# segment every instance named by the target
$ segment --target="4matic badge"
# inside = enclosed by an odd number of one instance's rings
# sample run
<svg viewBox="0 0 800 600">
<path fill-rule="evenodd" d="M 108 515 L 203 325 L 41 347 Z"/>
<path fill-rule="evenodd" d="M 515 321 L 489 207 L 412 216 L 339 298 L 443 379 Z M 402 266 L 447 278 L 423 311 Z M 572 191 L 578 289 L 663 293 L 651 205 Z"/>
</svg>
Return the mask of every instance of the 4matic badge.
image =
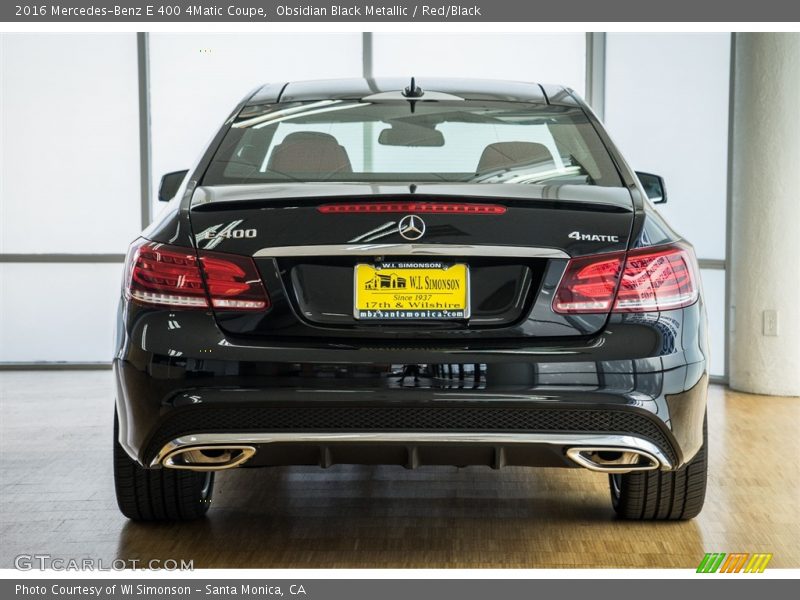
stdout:
<svg viewBox="0 0 800 600">
<path fill-rule="evenodd" d="M 590 234 L 577 231 L 573 231 L 568 236 L 568 238 L 580 241 L 607 242 L 619 242 L 619 236 L 613 235 Z"/>
</svg>

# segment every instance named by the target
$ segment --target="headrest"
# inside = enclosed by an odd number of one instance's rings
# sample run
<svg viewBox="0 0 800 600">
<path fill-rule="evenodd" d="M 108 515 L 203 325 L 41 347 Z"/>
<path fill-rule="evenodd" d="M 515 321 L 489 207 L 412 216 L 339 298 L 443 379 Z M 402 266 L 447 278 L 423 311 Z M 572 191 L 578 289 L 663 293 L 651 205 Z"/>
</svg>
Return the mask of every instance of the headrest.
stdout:
<svg viewBox="0 0 800 600">
<path fill-rule="evenodd" d="M 484 150 L 478 163 L 477 172 L 482 172 L 515 167 L 529 164 L 534 165 L 550 163 L 554 164 L 552 153 L 545 145 L 539 143 L 514 141 L 512 142 L 499 142 L 488 145 Z"/>
<path fill-rule="evenodd" d="M 352 167 L 345 148 L 339 144 L 335 137 L 326 133 L 314 132 L 296 132 L 288 135 L 272 151 L 267 166 L 268 171 L 290 174 L 311 174 L 352 173 Z"/>
</svg>

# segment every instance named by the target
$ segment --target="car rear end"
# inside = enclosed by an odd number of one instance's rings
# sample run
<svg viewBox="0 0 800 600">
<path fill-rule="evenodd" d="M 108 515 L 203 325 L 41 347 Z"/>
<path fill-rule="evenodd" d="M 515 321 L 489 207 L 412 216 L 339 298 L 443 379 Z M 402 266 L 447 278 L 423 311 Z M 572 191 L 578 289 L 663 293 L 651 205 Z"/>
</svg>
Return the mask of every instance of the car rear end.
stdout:
<svg viewBox="0 0 800 600">
<path fill-rule="evenodd" d="M 284 100 L 247 103 L 228 122 L 163 218 L 131 246 L 126 267 L 116 361 L 119 446 L 142 470 L 203 473 L 241 466 L 368 464 L 580 467 L 610 473 L 619 488 L 623 475 L 680 472 L 703 448 L 706 371 L 705 317 L 694 254 L 643 201 L 637 183 L 592 116 L 576 99 L 558 105 L 549 96 L 503 100 L 446 89 L 425 103 L 400 96 L 390 90 L 356 98 L 314 99 L 284 91 Z"/>
</svg>

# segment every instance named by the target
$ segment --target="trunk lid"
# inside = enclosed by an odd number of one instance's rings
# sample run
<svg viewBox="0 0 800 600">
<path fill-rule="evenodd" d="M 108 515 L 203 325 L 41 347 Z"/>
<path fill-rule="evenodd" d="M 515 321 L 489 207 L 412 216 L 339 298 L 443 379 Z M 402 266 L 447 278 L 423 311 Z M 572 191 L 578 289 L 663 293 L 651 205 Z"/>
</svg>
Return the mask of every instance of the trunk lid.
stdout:
<svg viewBox="0 0 800 600">
<path fill-rule="evenodd" d="M 608 315 L 565 316 L 554 313 L 549 304 L 569 257 L 626 250 L 635 211 L 627 189 L 577 185 L 423 185 L 315 184 L 311 183 L 199 187 L 195 192 L 190 213 L 191 226 L 199 249 L 253 257 L 272 300 L 272 309 L 264 314 L 217 313 L 219 324 L 229 334 L 280 337 L 325 337 L 407 339 L 436 337 L 441 339 L 547 337 L 589 335 L 602 329 Z M 415 266 L 446 270 L 455 265 L 467 265 L 469 318 L 439 319 L 370 320 L 356 317 L 354 271 L 359 263 L 378 267 Z M 425 229 L 416 240 L 414 231 L 402 236 L 399 222 L 413 214 L 412 229 Z M 382 211 L 357 212 L 365 205 L 383 204 Z M 442 211 L 419 210 L 420 206 L 438 205 Z M 476 206 L 490 207 L 491 211 L 476 212 Z"/>
</svg>

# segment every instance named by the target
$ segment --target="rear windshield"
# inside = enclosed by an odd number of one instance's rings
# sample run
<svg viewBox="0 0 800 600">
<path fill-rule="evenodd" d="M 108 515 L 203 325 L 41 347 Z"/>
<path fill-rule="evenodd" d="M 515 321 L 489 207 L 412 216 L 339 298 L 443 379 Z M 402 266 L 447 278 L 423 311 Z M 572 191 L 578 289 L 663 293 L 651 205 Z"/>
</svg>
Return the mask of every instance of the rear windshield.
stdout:
<svg viewBox="0 0 800 600">
<path fill-rule="evenodd" d="M 244 108 L 237 117 L 214 156 L 202 182 L 206 185 L 284 182 L 373 182 L 404 183 L 435 182 L 547 184 L 563 183 L 620 186 L 621 180 L 600 138 L 581 109 L 515 102 L 447 101 L 357 101 L 329 100 Z"/>
</svg>

